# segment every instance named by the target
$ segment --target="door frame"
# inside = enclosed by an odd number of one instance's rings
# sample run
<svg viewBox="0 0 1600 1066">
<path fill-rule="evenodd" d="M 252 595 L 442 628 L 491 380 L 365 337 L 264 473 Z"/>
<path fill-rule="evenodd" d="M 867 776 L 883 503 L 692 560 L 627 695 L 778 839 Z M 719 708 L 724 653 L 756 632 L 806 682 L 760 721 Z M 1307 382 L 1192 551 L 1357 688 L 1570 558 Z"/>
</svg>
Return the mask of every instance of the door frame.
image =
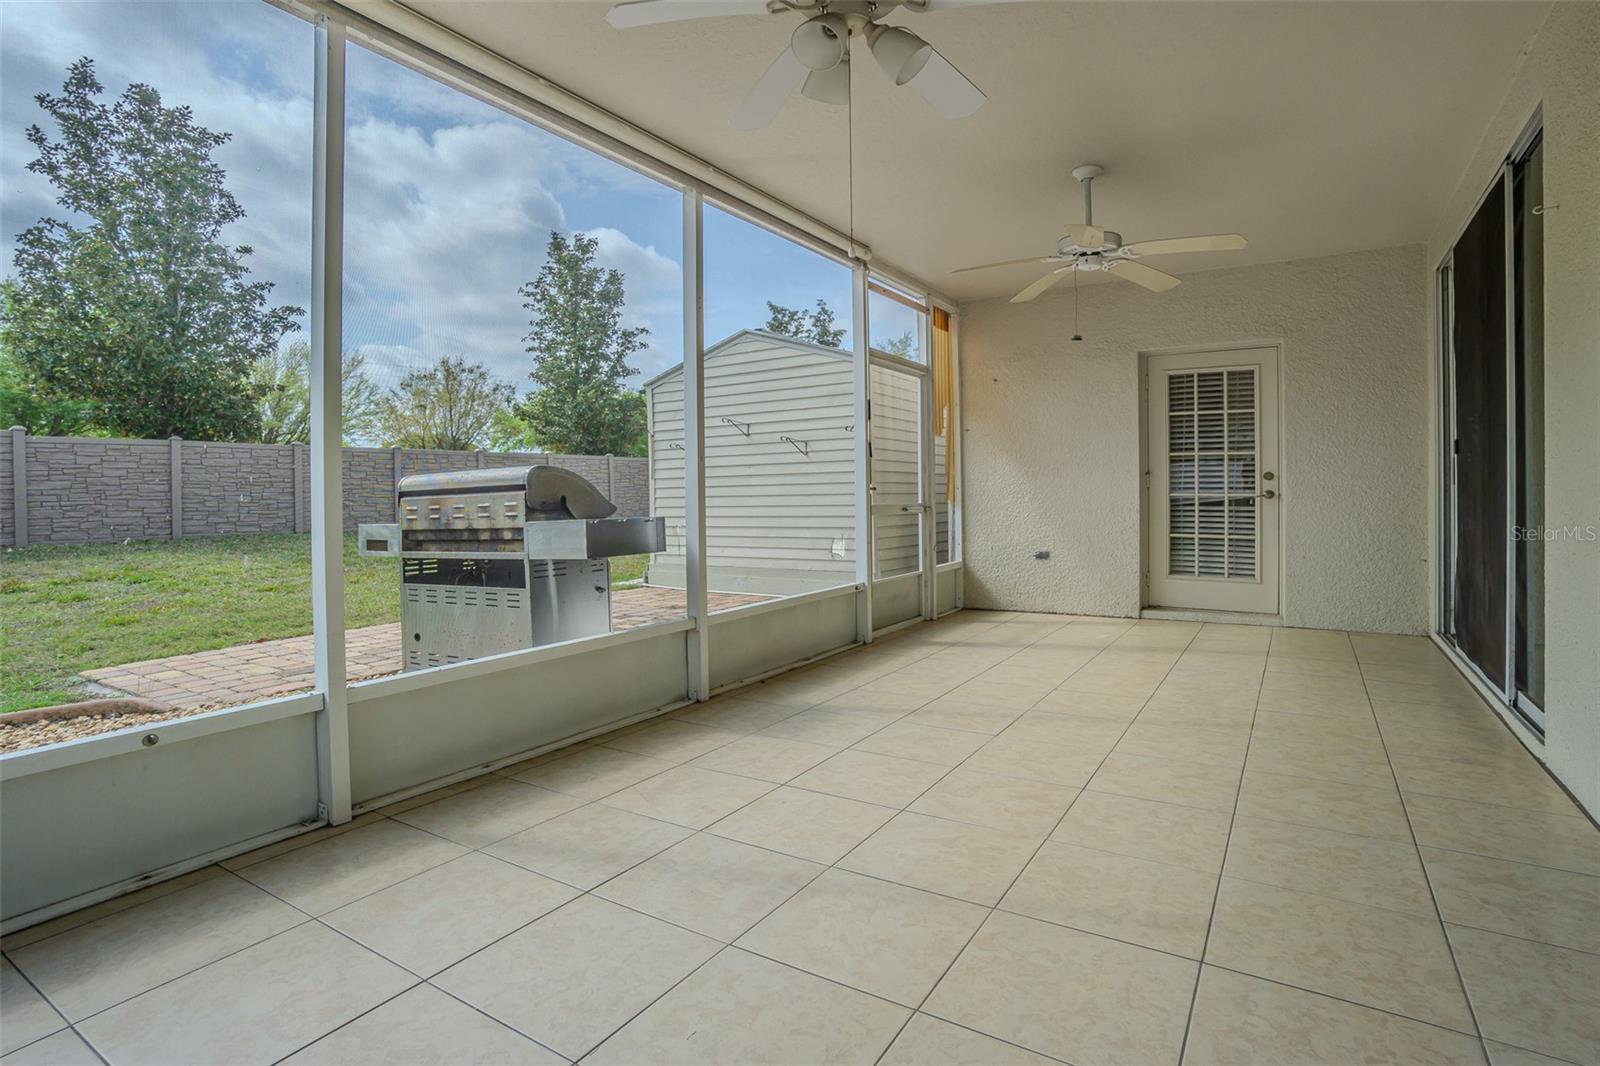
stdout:
<svg viewBox="0 0 1600 1066">
<path fill-rule="evenodd" d="M 1137 354 L 1138 447 L 1137 492 L 1139 503 L 1139 600 L 1141 607 L 1153 607 L 1150 597 L 1152 560 L 1149 534 L 1153 505 L 1151 497 L 1152 473 L 1150 450 L 1150 382 L 1149 365 L 1152 358 L 1179 355 L 1198 355 L 1254 349 L 1271 348 L 1276 350 L 1276 376 L 1277 430 L 1275 443 L 1278 457 L 1276 471 L 1280 485 L 1289 484 L 1289 464 L 1284 447 L 1285 403 L 1288 368 L 1286 364 L 1286 346 L 1281 338 L 1255 338 L 1208 344 L 1141 349 Z M 1275 557 L 1269 564 L 1276 568 L 1278 596 L 1276 612 L 1255 614 L 1223 610 L 1179 609 L 1241 618 L 1286 619 L 1289 599 L 1285 562 L 1290 499 L 1280 488 L 1278 495 L 1278 531 Z"/>
</svg>

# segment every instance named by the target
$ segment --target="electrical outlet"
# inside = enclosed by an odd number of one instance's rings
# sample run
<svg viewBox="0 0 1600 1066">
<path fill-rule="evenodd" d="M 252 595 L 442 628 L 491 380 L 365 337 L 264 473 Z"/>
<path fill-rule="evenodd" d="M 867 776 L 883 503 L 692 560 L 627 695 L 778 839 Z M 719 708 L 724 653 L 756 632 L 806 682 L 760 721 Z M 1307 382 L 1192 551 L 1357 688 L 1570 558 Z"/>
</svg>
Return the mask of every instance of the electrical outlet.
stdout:
<svg viewBox="0 0 1600 1066">
<path fill-rule="evenodd" d="M 1033 558 L 1036 560 L 1049 560 L 1051 556 L 1051 552 L 1048 550 L 1038 550 L 1033 553 Z"/>
</svg>

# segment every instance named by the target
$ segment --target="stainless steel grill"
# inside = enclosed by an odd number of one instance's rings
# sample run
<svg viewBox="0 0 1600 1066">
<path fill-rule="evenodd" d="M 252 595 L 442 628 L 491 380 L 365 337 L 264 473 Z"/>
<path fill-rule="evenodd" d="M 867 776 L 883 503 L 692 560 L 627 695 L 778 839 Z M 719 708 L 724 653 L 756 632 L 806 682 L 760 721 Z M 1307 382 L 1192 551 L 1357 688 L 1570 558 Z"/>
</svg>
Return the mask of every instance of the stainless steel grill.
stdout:
<svg viewBox="0 0 1600 1066">
<path fill-rule="evenodd" d="M 361 555 L 398 557 L 401 561 L 403 668 L 408 671 L 610 632 L 611 625 L 609 557 L 662 551 L 664 547 L 663 518 L 615 518 L 615 506 L 582 476 L 558 466 L 536 465 L 409 476 L 396 487 L 396 523 L 361 524 L 357 532 Z"/>
</svg>

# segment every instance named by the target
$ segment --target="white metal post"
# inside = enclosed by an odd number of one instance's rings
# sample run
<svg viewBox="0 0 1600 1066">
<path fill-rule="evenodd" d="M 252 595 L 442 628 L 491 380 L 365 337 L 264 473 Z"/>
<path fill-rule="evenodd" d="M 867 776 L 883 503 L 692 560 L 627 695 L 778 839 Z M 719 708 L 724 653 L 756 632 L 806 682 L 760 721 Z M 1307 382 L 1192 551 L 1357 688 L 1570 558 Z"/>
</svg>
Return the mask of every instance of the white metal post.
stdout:
<svg viewBox="0 0 1600 1066">
<path fill-rule="evenodd" d="M 873 547 L 871 446 L 870 441 L 870 376 L 868 290 L 868 273 L 864 264 L 857 262 L 852 265 L 852 313 L 855 456 L 856 496 L 856 580 L 864 588 L 858 599 L 857 638 L 866 644 L 872 640 Z"/>
<path fill-rule="evenodd" d="M 963 401 L 961 367 L 960 318 L 953 311 L 950 316 L 951 376 L 950 388 L 952 413 L 947 433 L 947 477 L 954 485 L 953 499 L 949 503 L 948 526 L 948 557 L 951 562 L 962 561 L 963 567 L 955 572 L 955 586 L 954 605 L 957 609 L 964 607 L 964 490 L 963 479 L 965 444 L 962 434 Z"/>
<path fill-rule="evenodd" d="M 918 316 L 918 342 L 925 371 L 919 380 L 919 496 L 921 507 L 919 514 L 919 546 L 922 575 L 921 614 L 926 621 L 936 617 L 937 567 L 937 510 L 935 469 L 936 459 L 933 430 L 934 405 L 931 314 L 926 310 Z"/>
<path fill-rule="evenodd" d="M 707 593 L 706 518 L 704 460 L 705 416 L 704 357 L 702 195 L 696 190 L 683 191 L 683 365 L 684 399 L 685 555 L 688 616 L 696 625 L 688 634 L 688 664 L 689 698 L 700 701 L 708 700 L 712 685 L 709 666 L 709 626 Z"/>
<path fill-rule="evenodd" d="M 345 27 L 324 17 L 319 19 L 316 32 L 311 329 L 311 524 L 315 686 L 324 699 L 318 723 L 319 813 L 332 825 L 351 820 L 351 795 L 345 641 L 342 498 L 342 415 L 341 406 L 342 320 L 341 316 L 345 71 Z"/>
</svg>

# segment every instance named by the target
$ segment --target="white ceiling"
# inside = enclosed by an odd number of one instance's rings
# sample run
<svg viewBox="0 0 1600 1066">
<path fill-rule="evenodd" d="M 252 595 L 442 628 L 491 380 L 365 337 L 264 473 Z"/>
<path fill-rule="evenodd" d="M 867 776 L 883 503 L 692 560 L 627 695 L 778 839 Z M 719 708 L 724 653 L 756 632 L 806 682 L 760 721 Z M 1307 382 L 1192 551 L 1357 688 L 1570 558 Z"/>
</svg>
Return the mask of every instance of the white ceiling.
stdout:
<svg viewBox="0 0 1600 1066">
<path fill-rule="evenodd" d="M 956 267 L 1049 252 L 1063 223 L 1081 220 L 1081 197 L 1070 168 L 1091 161 L 1107 168 L 1095 191 L 1095 221 L 1121 232 L 1125 241 L 1233 230 L 1250 236 L 1247 251 L 1163 258 L 1154 264 L 1174 272 L 1323 255 L 1427 240 L 1505 91 L 1524 45 L 1547 14 L 1545 2 L 1007 3 L 920 14 L 898 10 L 886 21 L 912 26 L 986 91 L 989 102 L 970 119 L 946 123 L 912 92 L 892 87 L 858 42 L 853 113 L 794 98 L 770 129 L 734 132 L 726 118 L 786 43 L 799 16 L 727 17 L 619 31 L 604 22 L 605 3 L 414 0 L 410 7 L 843 230 L 852 212 L 846 150 L 853 124 L 855 232 L 883 258 L 958 300 L 1009 294 L 1039 273 L 1032 266 L 951 277 Z"/>
</svg>

